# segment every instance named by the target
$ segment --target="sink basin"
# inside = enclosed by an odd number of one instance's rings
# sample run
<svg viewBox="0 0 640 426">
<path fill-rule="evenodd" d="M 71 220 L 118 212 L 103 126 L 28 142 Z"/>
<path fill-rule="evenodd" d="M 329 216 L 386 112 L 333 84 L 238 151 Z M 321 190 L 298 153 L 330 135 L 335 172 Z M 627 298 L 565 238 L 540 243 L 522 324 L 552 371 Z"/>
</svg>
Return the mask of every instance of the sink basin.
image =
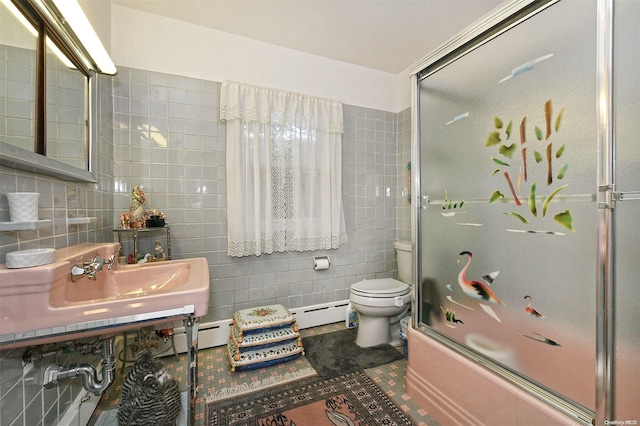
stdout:
<svg viewBox="0 0 640 426">
<path fill-rule="evenodd" d="M 65 282 L 62 287 L 51 293 L 50 304 L 56 307 L 65 307 L 88 303 L 95 304 L 101 301 L 120 300 L 135 298 L 158 294 L 170 294 L 184 286 L 188 279 L 193 261 L 171 261 L 170 262 L 138 264 L 132 265 L 119 265 L 114 270 L 98 274 L 96 280 L 88 283 L 84 279 L 74 282 Z"/>
<path fill-rule="evenodd" d="M 56 250 L 54 263 L 37 267 L 21 269 L 7 269 L 5 264 L 0 265 L 0 348 L 8 348 L 55 342 L 90 336 L 112 335 L 124 330 L 152 324 L 172 321 L 189 316 L 202 316 L 207 312 L 209 297 L 209 279 L 208 264 L 205 258 L 197 258 L 129 265 L 115 265 L 111 271 L 105 266 L 92 281 L 87 276 L 72 281 L 70 272 L 73 265 L 80 265 L 98 255 L 106 259 L 119 251 L 119 243 L 81 244 Z"/>
</svg>

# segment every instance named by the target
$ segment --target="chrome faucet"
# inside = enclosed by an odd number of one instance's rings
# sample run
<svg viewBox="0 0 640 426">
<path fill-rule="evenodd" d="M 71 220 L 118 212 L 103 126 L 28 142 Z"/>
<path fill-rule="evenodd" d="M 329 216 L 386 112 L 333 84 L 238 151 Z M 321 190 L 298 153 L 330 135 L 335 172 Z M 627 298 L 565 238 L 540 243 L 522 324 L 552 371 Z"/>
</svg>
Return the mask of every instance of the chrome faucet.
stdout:
<svg viewBox="0 0 640 426">
<path fill-rule="evenodd" d="M 113 269 L 115 262 L 115 255 L 111 255 L 108 259 L 104 259 L 97 255 L 90 261 L 85 261 L 82 266 L 74 265 L 71 270 L 71 275 L 72 281 L 79 279 L 86 275 L 90 280 L 96 280 L 98 272 L 102 271 L 104 265 L 106 265 L 109 270 Z"/>
</svg>

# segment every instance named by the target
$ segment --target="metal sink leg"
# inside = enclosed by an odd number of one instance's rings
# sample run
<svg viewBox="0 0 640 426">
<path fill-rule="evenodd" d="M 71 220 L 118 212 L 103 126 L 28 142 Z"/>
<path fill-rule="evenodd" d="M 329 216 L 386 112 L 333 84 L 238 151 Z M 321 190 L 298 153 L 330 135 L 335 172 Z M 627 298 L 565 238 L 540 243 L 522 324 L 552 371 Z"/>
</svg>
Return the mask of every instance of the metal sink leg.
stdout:
<svg viewBox="0 0 640 426">
<path fill-rule="evenodd" d="M 190 316 L 184 320 L 185 331 L 187 342 L 188 379 L 189 404 L 188 411 L 188 418 L 191 426 L 195 426 L 195 405 L 197 396 L 198 380 L 198 341 L 199 319 Z"/>
</svg>

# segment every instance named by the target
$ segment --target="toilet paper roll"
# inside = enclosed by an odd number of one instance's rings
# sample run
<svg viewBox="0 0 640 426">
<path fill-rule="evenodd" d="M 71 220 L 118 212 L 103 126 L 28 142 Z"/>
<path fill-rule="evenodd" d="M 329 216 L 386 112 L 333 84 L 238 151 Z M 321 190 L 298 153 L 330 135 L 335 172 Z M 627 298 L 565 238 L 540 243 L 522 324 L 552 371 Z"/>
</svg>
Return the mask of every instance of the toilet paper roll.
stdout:
<svg viewBox="0 0 640 426">
<path fill-rule="evenodd" d="M 330 261 L 328 257 L 326 256 L 322 256 L 324 257 L 314 257 L 314 270 L 323 270 L 328 269 L 330 265 Z"/>
</svg>

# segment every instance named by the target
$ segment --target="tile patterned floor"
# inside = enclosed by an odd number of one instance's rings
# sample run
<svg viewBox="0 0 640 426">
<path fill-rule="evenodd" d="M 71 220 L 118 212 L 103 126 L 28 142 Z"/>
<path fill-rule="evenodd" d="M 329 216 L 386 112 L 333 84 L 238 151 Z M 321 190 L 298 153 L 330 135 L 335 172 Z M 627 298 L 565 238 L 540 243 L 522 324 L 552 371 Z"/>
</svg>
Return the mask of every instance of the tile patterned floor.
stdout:
<svg viewBox="0 0 640 426">
<path fill-rule="evenodd" d="M 212 395 L 221 390 L 263 381 L 271 377 L 281 377 L 285 375 L 295 375 L 312 367 L 304 356 L 289 362 L 255 370 L 231 372 L 226 354 L 226 347 L 220 346 L 199 351 L 198 373 L 199 377 L 198 397 L 196 401 L 196 426 L 204 426 L 205 400 L 206 395 Z M 370 369 L 364 370 L 374 381 L 391 398 L 421 426 L 437 426 L 437 422 L 429 416 L 427 412 L 419 407 L 406 393 L 405 381 L 406 361 L 400 360 L 395 362 Z M 105 410 L 117 409 L 121 388 L 122 379 L 128 370 L 126 368 L 123 374 L 118 374 L 116 380 L 103 396 L 88 425 L 93 426 L 101 412 Z M 180 384 L 181 390 L 186 390 L 186 355 L 181 353 L 179 362 L 173 355 L 160 358 L 170 373 Z M 345 327 L 343 322 L 301 330 L 302 337 L 339 330 Z"/>
</svg>

